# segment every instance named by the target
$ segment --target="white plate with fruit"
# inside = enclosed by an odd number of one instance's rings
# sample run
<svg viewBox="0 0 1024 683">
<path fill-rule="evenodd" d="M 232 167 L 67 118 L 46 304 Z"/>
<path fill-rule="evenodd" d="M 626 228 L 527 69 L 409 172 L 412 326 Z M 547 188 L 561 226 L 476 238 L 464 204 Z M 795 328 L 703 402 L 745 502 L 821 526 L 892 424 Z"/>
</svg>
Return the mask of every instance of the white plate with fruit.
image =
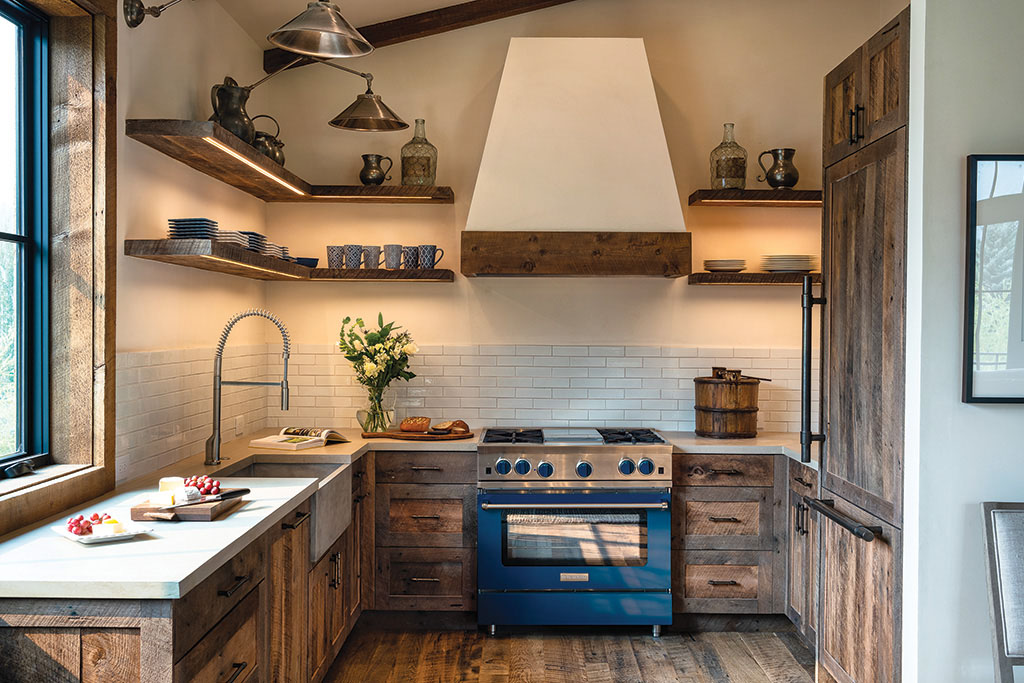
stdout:
<svg viewBox="0 0 1024 683">
<path fill-rule="evenodd" d="M 51 527 L 53 531 L 70 540 L 86 545 L 97 544 L 128 540 L 150 532 L 152 528 L 130 523 L 123 523 L 105 513 L 93 513 L 89 516 L 79 515 L 68 519 L 64 525 Z"/>
</svg>

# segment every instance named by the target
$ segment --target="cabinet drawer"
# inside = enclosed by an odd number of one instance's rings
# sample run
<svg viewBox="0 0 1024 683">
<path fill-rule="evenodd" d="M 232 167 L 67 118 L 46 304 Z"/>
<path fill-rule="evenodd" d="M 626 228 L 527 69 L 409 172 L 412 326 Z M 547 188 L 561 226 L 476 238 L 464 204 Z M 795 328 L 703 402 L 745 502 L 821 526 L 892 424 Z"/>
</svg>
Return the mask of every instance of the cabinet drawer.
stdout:
<svg viewBox="0 0 1024 683">
<path fill-rule="evenodd" d="M 403 548 L 399 549 L 377 549 L 377 572 L 376 607 L 385 610 L 421 610 L 470 611 L 476 608 L 475 553 L 471 549 Z"/>
<path fill-rule="evenodd" d="M 702 551 L 696 550 L 683 552 L 673 577 L 674 605 L 676 611 L 696 613 L 757 613 L 766 614 L 772 612 L 772 553 L 768 551 Z"/>
<path fill-rule="evenodd" d="M 376 545 L 386 547 L 401 546 L 474 547 L 476 534 L 476 487 L 468 485 L 433 485 L 384 484 L 377 487 L 376 496 Z"/>
<path fill-rule="evenodd" d="M 247 680 L 259 681 L 258 667 L 260 647 L 259 588 L 253 590 L 232 610 L 174 666 L 174 683 L 242 683 Z"/>
<path fill-rule="evenodd" d="M 265 577 L 266 561 L 266 539 L 261 537 L 248 546 L 184 596 L 173 603 L 173 648 L 175 662 L 252 590 Z"/>
<path fill-rule="evenodd" d="M 773 487 L 774 455 L 730 455 L 708 454 L 679 454 L 674 456 L 673 471 L 673 481 L 675 485 L 690 486 L 750 486 Z"/>
<path fill-rule="evenodd" d="M 786 458 L 789 462 L 788 469 L 788 477 L 789 487 L 791 491 L 800 495 L 800 496 L 817 497 L 818 487 L 817 483 L 818 477 L 818 473 L 814 470 L 794 460 Z"/>
<path fill-rule="evenodd" d="M 477 482 L 476 459 L 476 451 L 458 452 L 432 452 L 422 451 L 414 452 L 396 451 L 396 452 L 376 452 L 376 481 L 382 483 L 435 483 L 439 484 L 472 483 Z"/>
<path fill-rule="evenodd" d="M 673 515 L 676 525 L 673 536 L 673 545 L 679 548 L 729 550 L 771 550 L 773 546 L 773 489 L 764 488 L 708 487 L 679 487 L 673 491 L 674 510 Z"/>
</svg>

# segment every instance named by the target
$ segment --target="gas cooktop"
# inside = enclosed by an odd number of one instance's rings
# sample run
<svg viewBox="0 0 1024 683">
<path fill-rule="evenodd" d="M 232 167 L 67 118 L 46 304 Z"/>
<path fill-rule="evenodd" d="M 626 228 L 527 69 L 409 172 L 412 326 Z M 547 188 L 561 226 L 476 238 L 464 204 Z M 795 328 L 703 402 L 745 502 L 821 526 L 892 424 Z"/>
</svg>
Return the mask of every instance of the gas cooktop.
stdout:
<svg viewBox="0 0 1024 683">
<path fill-rule="evenodd" d="M 583 428 L 557 428 L 535 429 L 514 428 L 502 429 L 493 428 L 486 431 L 482 441 L 486 444 L 579 445 L 619 445 L 664 444 L 665 440 L 652 429 L 605 429 Z"/>
</svg>

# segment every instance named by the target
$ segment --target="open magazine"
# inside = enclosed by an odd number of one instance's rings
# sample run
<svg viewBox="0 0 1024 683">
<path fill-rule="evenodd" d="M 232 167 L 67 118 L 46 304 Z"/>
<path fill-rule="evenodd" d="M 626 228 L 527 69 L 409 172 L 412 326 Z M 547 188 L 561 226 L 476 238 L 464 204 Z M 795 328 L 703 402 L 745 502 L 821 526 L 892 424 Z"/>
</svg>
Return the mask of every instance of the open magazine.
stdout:
<svg viewBox="0 0 1024 683">
<path fill-rule="evenodd" d="M 332 443 L 345 443 L 349 441 L 336 430 L 329 428 L 297 427 L 285 427 L 279 434 L 251 440 L 248 446 L 256 448 L 266 448 L 286 450 L 300 450 L 308 448 L 319 447 Z"/>
</svg>

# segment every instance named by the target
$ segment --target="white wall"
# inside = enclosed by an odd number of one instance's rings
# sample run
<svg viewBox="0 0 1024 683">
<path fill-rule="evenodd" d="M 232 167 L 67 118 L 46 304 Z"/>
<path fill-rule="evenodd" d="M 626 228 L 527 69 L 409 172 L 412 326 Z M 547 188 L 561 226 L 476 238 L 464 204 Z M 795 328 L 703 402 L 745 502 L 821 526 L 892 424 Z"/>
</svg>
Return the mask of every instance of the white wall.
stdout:
<svg viewBox="0 0 1024 683">
<path fill-rule="evenodd" d="M 118 246 L 122 254 L 124 238 L 160 238 L 166 235 L 168 217 L 204 216 L 220 221 L 225 228 L 263 229 L 265 212 L 263 202 L 210 178 L 124 135 L 124 118 L 175 118 L 205 120 L 211 113 L 209 88 L 229 74 L 243 84 L 259 79 L 262 51 L 217 2 L 183 2 L 156 20 L 149 16 L 140 27 L 131 30 L 119 19 L 118 102 Z M 238 310 L 263 303 L 263 284 L 256 281 L 119 256 L 117 266 L 117 351 L 188 348 L 213 345 L 226 319 Z M 233 341 L 264 342 L 266 332 L 257 324 L 240 326 Z M 261 91 L 254 92 L 250 111 L 258 112 L 267 106 Z"/>
<path fill-rule="evenodd" d="M 459 233 L 464 226 L 510 36 L 640 36 L 645 42 L 681 199 L 709 184 L 708 154 L 721 140 L 723 121 L 735 121 L 738 141 L 748 149 L 748 187 L 755 187 L 756 153 L 771 147 L 794 146 L 803 188 L 820 188 L 822 77 L 899 10 L 887 0 L 865 10 L 861 3 L 809 0 L 773 3 L 642 0 L 587 0 L 382 49 L 349 64 L 373 72 L 375 91 L 405 119 L 426 118 L 428 138 L 439 148 L 438 182 L 455 187 L 454 207 L 268 204 L 267 225 L 273 239 L 289 245 L 293 254 L 325 258 L 325 244 L 437 243 L 446 250 L 444 265 L 458 270 Z M 299 341 L 316 344 L 333 338 L 344 315 L 376 316 L 378 310 L 408 326 L 422 343 L 520 343 L 796 346 L 799 342 L 799 297 L 796 288 L 689 287 L 684 280 L 619 279 L 458 279 L 454 285 L 297 284 L 273 283 L 268 286 L 268 305 L 286 318 Z M 383 153 L 395 158 L 412 133 L 363 134 L 333 130 L 326 125 L 362 88 L 360 79 L 313 65 L 282 75 L 267 84 L 286 140 L 289 167 L 314 183 L 355 183 L 363 152 Z M 818 253 L 821 215 L 817 210 L 684 207 L 687 227 L 693 232 L 694 264 L 699 271 L 703 258 L 739 256 L 755 271 L 763 253 Z M 622 164 L 631 164 L 630 150 L 621 150 Z M 558 159 L 538 158 L 537 164 L 558 164 Z"/>
<path fill-rule="evenodd" d="M 915 0 L 913 7 L 924 19 L 923 69 L 914 69 L 911 130 L 921 135 L 911 157 L 909 348 L 921 348 L 908 377 L 921 377 L 916 386 L 908 385 L 911 420 L 908 424 L 911 446 L 919 439 L 920 453 L 909 453 L 907 470 L 908 506 L 919 496 L 918 510 L 908 510 L 909 554 L 918 552 L 917 611 L 905 614 L 909 636 L 916 639 L 917 680 L 933 683 L 977 683 L 993 681 L 990 623 L 988 613 L 980 503 L 987 500 L 1024 501 L 1024 406 L 969 406 L 960 402 L 962 349 L 965 212 L 965 158 L 968 153 L 1024 152 L 1019 113 L 1024 103 L 1024 92 L 1019 85 L 1024 46 L 1018 35 L 1024 20 L 1024 5 L 1017 0 L 990 0 L 982 4 L 948 0 Z M 910 519 L 919 515 L 920 535 L 915 544 Z"/>
</svg>

